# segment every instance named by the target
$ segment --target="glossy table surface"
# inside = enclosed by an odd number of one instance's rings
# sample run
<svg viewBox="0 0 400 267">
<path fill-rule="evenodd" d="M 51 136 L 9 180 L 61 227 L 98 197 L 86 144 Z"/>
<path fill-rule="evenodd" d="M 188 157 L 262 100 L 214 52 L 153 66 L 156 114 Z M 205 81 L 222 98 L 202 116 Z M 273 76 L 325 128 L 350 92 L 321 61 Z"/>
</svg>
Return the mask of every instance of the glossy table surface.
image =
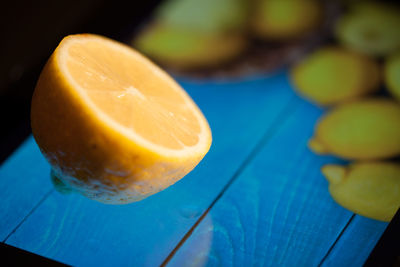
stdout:
<svg viewBox="0 0 400 267">
<path fill-rule="evenodd" d="M 229 81 L 177 79 L 198 104 L 209 121 L 213 135 L 213 143 L 210 151 L 195 170 L 171 187 L 142 201 L 122 206 L 104 205 L 74 194 L 62 195 L 53 188 L 49 176 L 49 166 L 41 154 L 33 138 L 29 137 L 0 167 L 0 192 L 2 199 L 0 214 L 0 239 L 5 243 L 67 264 L 81 266 L 158 266 L 162 264 L 176 266 L 362 266 L 388 224 L 356 215 L 336 204 L 329 195 L 327 182 L 319 171 L 322 165 L 341 161 L 333 157 L 323 157 L 315 155 L 308 150 L 306 143 L 312 134 L 315 123 L 324 111 L 298 97 L 293 91 L 285 70 L 262 77 L 250 77 Z"/>
</svg>

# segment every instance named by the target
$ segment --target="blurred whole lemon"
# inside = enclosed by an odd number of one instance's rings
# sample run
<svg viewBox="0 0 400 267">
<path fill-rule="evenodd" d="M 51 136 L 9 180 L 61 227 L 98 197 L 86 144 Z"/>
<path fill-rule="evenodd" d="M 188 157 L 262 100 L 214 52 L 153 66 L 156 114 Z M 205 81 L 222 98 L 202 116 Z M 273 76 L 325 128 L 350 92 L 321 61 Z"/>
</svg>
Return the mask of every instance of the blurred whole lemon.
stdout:
<svg viewBox="0 0 400 267">
<path fill-rule="evenodd" d="M 176 29 L 184 29 L 197 32 L 216 34 L 214 33 L 233 32 L 243 30 L 247 17 L 247 11 L 248 4 L 246 0 L 220 0 L 216 1 L 212 0 L 204 0 L 200 1 L 196 0 L 166 0 L 156 12 L 155 19 L 160 23 L 166 26 Z"/>
<path fill-rule="evenodd" d="M 250 25 L 255 35 L 259 36 L 260 38 L 276 40 L 285 40 L 299 37 L 313 29 L 317 26 L 322 17 L 322 9 L 320 1 L 316 0 L 260 0 L 255 2 L 256 6 L 254 8 Z"/>
<path fill-rule="evenodd" d="M 400 53 L 398 53 L 393 55 L 386 61 L 385 66 L 384 74 L 386 86 L 393 96 L 400 100 Z"/>
<path fill-rule="evenodd" d="M 362 162 L 352 164 L 348 167 L 336 165 L 327 165 L 322 168 L 323 173 L 329 182 L 329 190 L 335 201 L 344 207 L 360 215 L 383 221 L 390 221 L 400 206 L 400 164 L 387 162 Z"/>
<path fill-rule="evenodd" d="M 291 79 L 294 85 L 295 90 L 301 95 L 313 102 L 320 105 L 329 105 L 353 99 L 377 90 L 379 85 L 380 75 L 378 64 L 367 56 L 338 47 L 325 47 L 314 52 L 294 67 L 291 72 Z"/>
<path fill-rule="evenodd" d="M 340 42 L 345 46 L 354 50 L 376 56 L 384 56 L 394 52 L 400 48 L 400 10 L 398 6 L 376 2 L 368 1 L 359 1 L 350 8 L 350 12 L 340 18 L 336 26 L 336 34 Z"/>
<path fill-rule="evenodd" d="M 245 39 L 241 35 L 235 34 L 221 34 L 197 32 L 184 29 L 177 29 L 166 25 L 158 24 L 149 25 L 134 41 L 133 46 L 145 54 L 155 59 L 159 62 L 179 69 L 188 69 L 208 67 L 220 64 L 229 60 L 244 50 L 246 43 Z"/>
<path fill-rule="evenodd" d="M 168 0 L 157 11 L 152 23 L 149 23 L 132 41 L 132 45 L 142 52 L 163 64 L 179 69 L 192 69 L 210 67 L 228 62 L 240 54 L 245 49 L 247 42 L 243 33 L 247 16 L 247 4 L 245 0 L 221 0 L 217 1 L 209 0 L 202 1 L 192 0 Z"/>
<path fill-rule="evenodd" d="M 314 136 L 309 142 L 309 147 L 315 152 L 319 154 L 332 154 L 347 159 L 378 159 L 392 157 L 400 154 L 400 105 L 394 100 L 382 98 L 370 98 L 339 105 L 333 109 L 320 119 L 315 130 Z"/>
</svg>

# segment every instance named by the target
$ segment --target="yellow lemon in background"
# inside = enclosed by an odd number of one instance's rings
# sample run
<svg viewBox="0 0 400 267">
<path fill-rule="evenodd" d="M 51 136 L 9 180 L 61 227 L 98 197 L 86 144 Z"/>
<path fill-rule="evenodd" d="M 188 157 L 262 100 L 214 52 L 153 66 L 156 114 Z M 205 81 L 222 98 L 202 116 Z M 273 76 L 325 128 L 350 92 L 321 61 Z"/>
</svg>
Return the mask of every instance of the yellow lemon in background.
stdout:
<svg viewBox="0 0 400 267">
<path fill-rule="evenodd" d="M 182 29 L 178 29 L 160 24 L 149 25 L 133 40 L 133 46 L 145 54 L 166 65 L 181 69 L 192 69 L 212 66 L 224 63 L 235 57 L 245 49 L 246 45 L 246 41 L 241 35 L 235 34 L 208 34 Z"/>
<path fill-rule="evenodd" d="M 380 77 L 380 72 L 378 64 L 367 56 L 338 47 L 325 47 L 316 51 L 304 59 L 291 70 L 291 79 L 295 89 L 300 95 L 313 102 L 319 105 L 328 105 L 335 104 L 357 98 L 377 90 L 379 85 Z"/>
<path fill-rule="evenodd" d="M 247 45 L 247 41 L 244 35 L 244 30 L 248 13 L 246 0 L 221 0 L 217 1 L 209 0 L 202 1 L 192 0 L 169 0 L 162 4 L 156 12 L 152 22 L 147 24 L 132 41 L 132 46 L 152 58 L 165 65 L 184 70 L 196 69 L 216 66 L 227 62 L 235 58 L 243 52 Z"/>
<path fill-rule="evenodd" d="M 394 52 L 400 48 L 400 31 L 398 30 L 400 27 L 400 7 L 397 5 L 393 5 L 376 2 L 366 1 L 359 1 L 353 4 L 348 14 L 346 14 L 339 19 L 335 29 L 336 35 L 340 42 L 345 46 L 354 50 L 376 56 L 384 56 Z"/>
<path fill-rule="evenodd" d="M 300 37 L 304 34 L 317 27 L 322 17 L 322 7 L 320 1 L 316 0 L 258 0 L 255 3 L 250 20 L 251 27 L 254 34 L 263 39 L 278 40 L 286 40 Z"/>
<path fill-rule="evenodd" d="M 400 207 L 400 164 L 387 162 L 361 162 L 352 164 L 346 167 L 337 165 L 327 165 L 322 168 L 323 173 L 329 182 L 329 191 L 336 202 L 346 208 L 360 215 L 387 222 L 390 221 L 396 212 Z"/>
<path fill-rule="evenodd" d="M 387 60 L 386 61 L 384 71 L 385 83 L 387 87 L 393 96 L 400 100 L 400 53 L 398 53 L 393 55 Z"/>
<path fill-rule="evenodd" d="M 33 135 L 46 159 L 51 163 L 55 177 L 67 186 L 92 199 L 107 203 L 117 204 L 137 201 L 160 191 L 179 180 L 193 169 L 209 150 L 211 143 L 211 133 L 208 123 L 199 109 L 186 92 L 166 73 L 136 51 L 120 43 L 97 35 L 85 34 L 69 36 L 63 39 L 48 61 L 41 74 L 32 98 L 31 120 Z"/>
<path fill-rule="evenodd" d="M 243 30 L 246 24 L 246 20 L 248 16 L 248 0 L 220 0 L 216 1 L 212 0 L 204 0 L 200 1 L 196 0 L 167 0 L 156 10 L 154 19 L 158 23 L 171 28 L 197 32 L 198 33 L 205 33 L 214 34 L 239 31 Z"/>
<path fill-rule="evenodd" d="M 315 130 L 314 136 L 309 143 L 309 147 L 315 152 L 319 154 L 332 154 L 347 159 L 377 159 L 393 157 L 400 154 L 400 107 L 399 103 L 391 99 L 379 98 L 370 98 L 343 104 L 334 108 L 319 120 Z"/>
</svg>

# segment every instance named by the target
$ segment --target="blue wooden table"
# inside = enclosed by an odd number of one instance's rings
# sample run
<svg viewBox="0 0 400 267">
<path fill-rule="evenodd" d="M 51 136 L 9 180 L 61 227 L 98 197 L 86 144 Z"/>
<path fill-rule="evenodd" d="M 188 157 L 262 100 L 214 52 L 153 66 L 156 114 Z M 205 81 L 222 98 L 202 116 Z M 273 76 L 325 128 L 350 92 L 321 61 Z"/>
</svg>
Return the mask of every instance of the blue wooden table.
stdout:
<svg viewBox="0 0 400 267">
<path fill-rule="evenodd" d="M 340 161 L 332 157 L 318 157 L 307 149 L 306 142 L 311 137 L 315 123 L 323 111 L 296 96 L 291 88 L 286 72 L 282 71 L 263 77 L 251 77 L 226 81 L 198 81 L 187 79 L 178 80 L 198 104 L 209 121 L 213 134 L 213 144 L 210 151 L 196 169 L 176 184 L 166 190 L 139 202 L 121 206 L 103 205 L 75 194 L 63 195 L 53 189 L 49 176 L 49 166 L 40 153 L 35 142 L 31 136 L 0 166 L 0 191 L 2 202 L 0 213 L 0 239 L 5 243 L 70 265 L 87 266 L 157 266 L 163 264 L 174 266 L 361 266 L 388 224 L 353 214 L 335 203 L 329 195 L 327 182 L 320 173 L 320 167 L 324 164 Z"/>
</svg>

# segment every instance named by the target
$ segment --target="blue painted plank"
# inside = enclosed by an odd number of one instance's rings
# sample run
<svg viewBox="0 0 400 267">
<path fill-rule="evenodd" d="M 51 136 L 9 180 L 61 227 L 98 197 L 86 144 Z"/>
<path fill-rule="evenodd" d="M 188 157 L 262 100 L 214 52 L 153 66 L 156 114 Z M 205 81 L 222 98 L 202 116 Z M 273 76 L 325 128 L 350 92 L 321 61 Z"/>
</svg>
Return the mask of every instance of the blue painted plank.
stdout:
<svg viewBox="0 0 400 267">
<path fill-rule="evenodd" d="M 49 179 L 49 168 L 47 163 L 42 157 L 38 157 L 39 151 L 35 144 L 33 138 L 28 138 L 2 165 L 0 168 L 0 189 L 1 199 L 0 222 L 0 240 L 4 241 L 6 238 L 17 226 L 36 206 L 47 193 L 53 188 Z"/>
<path fill-rule="evenodd" d="M 353 214 L 337 205 L 329 195 L 327 182 L 320 173 L 320 167 L 326 163 L 336 162 L 339 160 L 329 157 L 319 157 L 310 152 L 306 147 L 307 140 L 311 137 L 316 120 L 322 112 L 312 105 L 299 101 L 299 107 L 278 131 L 223 195 L 171 260 L 170 266 L 184 266 L 194 261 L 209 266 L 318 266 Z M 367 241 L 371 244 L 375 242 L 381 233 L 381 229 L 374 228 L 374 222 L 365 222 L 365 227 L 372 227 L 370 232 L 375 234 L 361 237 L 357 229 L 347 229 L 346 234 L 359 242 Z M 365 261 L 365 254 L 351 255 Z M 346 246 L 341 251 L 345 253 Z M 358 246 L 353 248 L 359 250 Z"/>
<path fill-rule="evenodd" d="M 356 215 L 344 232 L 324 261 L 322 266 L 341 266 L 345 267 L 348 266 L 355 267 L 363 265 L 376 244 L 388 225 L 388 223 L 379 221 Z"/>
<path fill-rule="evenodd" d="M 122 265 L 159 265 L 169 254 L 195 222 L 198 216 L 203 213 L 254 148 L 274 120 L 294 96 L 288 83 L 286 73 L 281 73 L 272 77 L 255 79 L 238 82 L 182 82 L 184 87 L 199 105 L 208 119 L 213 133 L 213 144 L 209 153 L 195 170 L 175 185 L 143 201 L 123 206 L 107 206 L 76 195 L 61 195 L 56 192 L 52 193 L 10 237 L 6 243 L 14 246 L 73 265 L 117 266 Z M 41 157 L 38 152 L 31 155 L 33 162 Z M 43 168 L 41 175 L 47 175 L 49 169 Z M 31 146 L 26 148 L 26 153 L 35 148 Z"/>
</svg>

